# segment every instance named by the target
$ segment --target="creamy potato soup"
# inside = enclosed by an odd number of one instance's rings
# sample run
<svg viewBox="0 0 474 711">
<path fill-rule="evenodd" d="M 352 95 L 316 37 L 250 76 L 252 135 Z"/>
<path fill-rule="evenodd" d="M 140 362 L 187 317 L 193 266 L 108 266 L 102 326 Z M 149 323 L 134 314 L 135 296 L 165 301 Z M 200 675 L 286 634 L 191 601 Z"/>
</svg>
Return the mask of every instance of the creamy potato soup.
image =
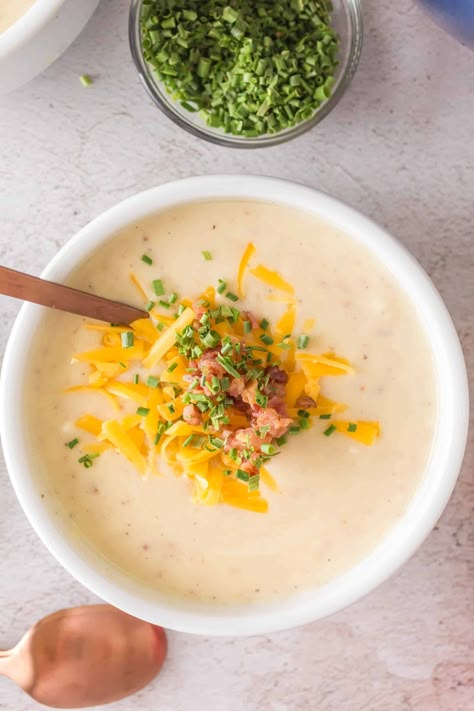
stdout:
<svg viewBox="0 0 474 711">
<path fill-rule="evenodd" d="M 5 31 L 14 24 L 32 7 L 36 0 L 0 0 L 0 34 Z"/>
<path fill-rule="evenodd" d="M 111 446 L 86 466 L 79 462 L 91 437 L 77 428 L 76 421 L 87 413 L 102 421 L 118 416 L 110 399 L 93 389 L 64 393 L 70 387 L 88 383 L 89 365 L 71 359 L 73 354 L 99 347 L 102 333 L 84 328 L 85 319 L 51 311 L 45 314 L 33 348 L 31 376 L 27 388 L 31 427 L 29 447 L 34 451 L 47 502 L 70 521 L 72 532 L 82 537 L 109 562 L 157 592 L 213 603 L 238 603 L 281 598 L 326 583 L 355 565 L 374 548 L 403 514 L 423 474 L 429 456 L 436 418 L 436 390 L 431 357 L 425 335 L 411 304 L 384 266 L 350 238 L 307 214 L 288 207 L 259 202 L 229 201 L 196 202 L 167 210 L 132 224 L 97 250 L 68 280 L 72 286 L 142 307 L 144 300 L 129 277 L 132 271 L 150 299 L 157 299 L 151 282 L 161 279 L 167 293 L 194 299 L 209 285 L 224 282 L 232 292 L 237 292 L 236 275 L 241 255 L 250 241 L 256 247 L 252 265 L 266 265 L 294 287 L 297 310 L 294 334 L 302 334 L 314 318 L 305 351 L 336 354 L 348 360 L 355 371 L 342 377 L 321 377 L 321 392 L 333 401 L 347 404 L 344 420 L 380 423 L 380 436 L 370 447 L 331 429 L 331 419 L 315 417 L 312 428 L 289 437 L 289 442 L 266 465 L 277 486 L 276 492 L 261 482 L 262 495 L 268 503 L 268 513 L 258 513 L 222 504 L 207 506 L 193 500 L 188 478 L 175 475 L 158 459 L 159 475 L 140 476 L 135 467 Z M 250 270 L 245 277 L 245 297 L 232 304 L 274 324 L 287 306 L 280 290 L 254 277 Z M 137 406 L 134 402 L 123 412 L 134 413 Z M 73 448 L 64 445 L 79 440 Z"/>
</svg>

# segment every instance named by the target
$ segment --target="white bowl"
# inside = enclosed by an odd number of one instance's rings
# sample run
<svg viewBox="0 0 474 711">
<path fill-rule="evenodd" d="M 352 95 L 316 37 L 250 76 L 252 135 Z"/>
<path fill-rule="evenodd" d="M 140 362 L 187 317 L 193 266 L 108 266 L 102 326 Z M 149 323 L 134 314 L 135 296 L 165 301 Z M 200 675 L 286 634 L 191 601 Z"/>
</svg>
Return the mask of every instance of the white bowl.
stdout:
<svg viewBox="0 0 474 711">
<path fill-rule="evenodd" d="M 55 557 L 73 576 L 101 598 L 135 616 L 176 630 L 209 635 L 251 635 L 296 626 L 334 613 L 367 594 L 388 577 L 414 553 L 438 520 L 453 490 L 462 462 L 468 428 L 468 389 L 465 365 L 457 335 L 449 315 L 436 289 L 414 258 L 393 238 L 371 221 L 334 198 L 301 185 L 271 178 L 227 175 L 192 178 L 160 186 L 124 201 L 90 223 L 63 248 L 42 273 L 45 278 L 61 281 L 100 244 L 126 225 L 160 209 L 194 200 L 226 197 L 268 200 L 302 209 L 332 223 L 364 245 L 389 269 L 411 300 L 431 346 L 437 382 L 439 407 L 433 447 L 426 471 L 403 518 L 388 533 L 373 552 L 351 570 L 324 586 L 282 601 L 252 606 L 214 607 L 178 600 L 170 601 L 116 570 L 82 541 L 72 537 L 65 524 L 42 501 L 32 453 L 26 450 L 25 402 L 21 388 L 29 361 L 29 348 L 43 313 L 42 307 L 24 305 L 13 328 L 4 361 L 0 394 L 0 412 L 4 452 L 12 483 L 24 511 L 40 537 Z"/>
<path fill-rule="evenodd" d="M 41 72 L 61 55 L 79 34 L 95 10 L 100 0 L 37 0 L 34 4 L 19 20 L 0 35 L 0 95 L 5 94 L 24 84 Z"/>
</svg>

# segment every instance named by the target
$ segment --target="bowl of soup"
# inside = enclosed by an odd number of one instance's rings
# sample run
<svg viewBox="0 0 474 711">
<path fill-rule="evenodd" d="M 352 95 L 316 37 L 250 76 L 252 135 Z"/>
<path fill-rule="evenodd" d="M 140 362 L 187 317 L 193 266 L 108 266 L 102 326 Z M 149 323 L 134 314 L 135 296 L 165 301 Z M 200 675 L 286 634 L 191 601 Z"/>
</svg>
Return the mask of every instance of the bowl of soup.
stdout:
<svg viewBox="0 0 474 711">
<path fill-rule="evenodd" d="M 79 34 L 97 7 L 99 0 L 20 0 L 0 0 L 0 94 L 5 94 L 24 84 L 42 71 L 59 57 Z"/>
<path fill-rule="evenodd" d="M 108 602 L 133 615 L 176 630 L 213 635 L 248 635 L 291 627 L 332 614 L 374 589 L 414 553 L 440 517 L 457 479 L 465 447 L 468 418 L 467 378 L 461 348 L 448 312 L 432 283 L 412 256 L 388 233 L 337 199 L 298 184 L 266 177 L 229 175 L 197 177 L 157 187 L 124 201 L 90 223 L 59 252 L 41 276 L 141 307 L 149 316 L 130 324 L 105 324 L 24 304 L 12 332 L 3 364 L 0 399 L 3 447 L 12 483 L 27 517 L 52 554 L 81 583 Z"/>
</svg>

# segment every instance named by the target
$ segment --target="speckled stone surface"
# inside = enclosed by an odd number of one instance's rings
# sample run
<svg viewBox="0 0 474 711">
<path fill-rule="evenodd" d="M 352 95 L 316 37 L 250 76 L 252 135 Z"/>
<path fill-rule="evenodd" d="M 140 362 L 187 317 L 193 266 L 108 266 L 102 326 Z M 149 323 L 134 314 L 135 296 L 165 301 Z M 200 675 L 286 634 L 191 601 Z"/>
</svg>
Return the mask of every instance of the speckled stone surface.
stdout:
<svg viewBox="0 0 474 711">
<path fill-rule="evenodd" d="M 130 60 L 127 41 L 127 0 L 103 0 L 95 17 L 66 55 L 37 80 L 0 102 L 0 263 L 37 273 L 76 230 L 117 201 L 157 183 L 194 174 L 243 171 L 268 174 L 305 182 L 342 198 L 387 227 L 416 255 L 433 279 L 449 307 L 460 334 L 472 378 L 474 374 L 474 54 L 443 34 L 408 0 L 365 0 L 366 38 L 360 69 L 348 93 L 334 113 L 316 130 L 285 146 L 251 152 L 220 149 L 184 134 L 156 111 L 142 89 Z M 109 707 L 117 711 L 319 711 L 468 711 L 474 709 L 474 593 L 473 486 L 474 444 L 472 435 L 460 481 L 441 521 L 417 554 L 397 575 L 364 600 L 330 619 L 288 632 L 248 639 L 209 639 L 170 633 L 170 657 L 160 678 L 140 694 Z M 33 620 L 60 607 L 92 602 L 96 599 L 70 577 L 48 553 L 31 528 L 17 502 L 2 463 L 0 474 L 0 647 L 13 645 Z M 38 707 L 8 681 L 0 678 L 0 710 L 25 711 Z M 2 353 L 19 304 L 0 297 L 0 349 Z M 77 77 L 87 71 L 95 77 L 94 87 L 84 90 Z"/>
</svg>

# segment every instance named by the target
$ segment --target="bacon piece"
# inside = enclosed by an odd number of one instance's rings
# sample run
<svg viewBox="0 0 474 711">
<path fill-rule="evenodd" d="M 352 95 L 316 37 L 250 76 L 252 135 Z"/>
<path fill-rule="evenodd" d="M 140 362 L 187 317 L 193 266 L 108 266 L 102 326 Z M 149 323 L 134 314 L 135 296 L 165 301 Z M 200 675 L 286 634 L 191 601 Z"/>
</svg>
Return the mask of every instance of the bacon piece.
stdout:
<svg viewBox="0 0 474 711">
<path fill-rule="evenodd" d="M 311 397 L 307 396 L 300 396 L 296 401 L 296 406 L 300 408 L 305 409 L 313 407 L 316 407 L 316 403 Z"/>
<path fill-rule="evenodd" d="M 289 377 L 287 372 L 277 366 L 272 366 L 266 369 L 266 374 L 269 376 L 270 380 L 280 384 L 287 385 Z"/>
<path fill-rule="evenodd" d="M 269 433 L 272 438 L 277 438 L 282 436 L 286 433 L 293 422 L 292 418 L 285 417 L 278 412 L 275 408 L 269 407 L 263 409 L 257 414 L 255 422 L 257 428 L 269 427 Z"/>
<path fill-rule="evenodd" d="M 188 424 L 193 425 L 200 425 L 202 422 L 202 415 L 200 411 L 194 404 L 189 404 L 184 407 L 183 414 L 183 418 Z"/>
<path fill-rule="evenodd" d="M 221 379 L 226 371 L 216 360 L 219 351 L 210 349 L 201 356 L 197 362 L 197 368 L 201 373 L 207 377 L 210 376 L 215 376 Z"/>
<path fill-rule="evenodd" d="M 248 311 L 244 311 L 243 314 L 248 321 L 250 321 L 252 328 L 255 329 L 259 327 L 259 323 L 257 319 L 252 313 Z"/>
</svg>

